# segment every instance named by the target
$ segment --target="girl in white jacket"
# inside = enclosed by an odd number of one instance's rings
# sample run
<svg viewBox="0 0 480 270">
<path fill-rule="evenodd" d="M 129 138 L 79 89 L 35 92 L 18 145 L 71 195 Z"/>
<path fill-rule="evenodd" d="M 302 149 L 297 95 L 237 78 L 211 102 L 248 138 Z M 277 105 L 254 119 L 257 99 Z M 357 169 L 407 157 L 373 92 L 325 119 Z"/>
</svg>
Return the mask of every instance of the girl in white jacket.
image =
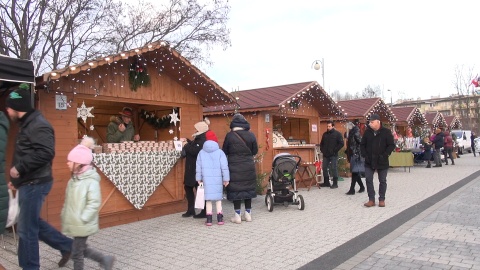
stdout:
<svg viewBox="0 0 480 270">
<path fill-rule="evenodd" d="M 93 160 L 92 149 L 94 142 L 92 138 L 86 137 L 83 141 L 69 152 L 67 165 L 73 174 L 67 185 L 65 201 L 61 214 L 62 226 L 62 232 L 74 238 L 72 249 L 72 258 L 75 270 L 80 270 L 84 269 L 84 257 L 97 261 L 105 269 L 112 269 L 115 257 L 111 256 L 106 256 L 99 252 L 88 247 L 86 243 L 88 237 L 99 231 L 98 217 L 99 209 L 101 204 L 100 177 L 95 168 L 91 165 Z"/>
</svg>

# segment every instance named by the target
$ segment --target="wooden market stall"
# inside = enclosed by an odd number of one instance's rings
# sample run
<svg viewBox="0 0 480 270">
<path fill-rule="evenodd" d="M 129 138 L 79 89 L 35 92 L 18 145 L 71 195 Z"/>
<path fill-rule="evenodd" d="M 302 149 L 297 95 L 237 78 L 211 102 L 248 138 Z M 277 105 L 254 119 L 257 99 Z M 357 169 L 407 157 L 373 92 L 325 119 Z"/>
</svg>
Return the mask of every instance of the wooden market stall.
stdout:
<svg viewBox="0 0 480 270">
<path fill-rule="evenodd" d="M 433 133 L 434 132 L 436 128 L 441 128 L 443 129 L 447 127 L 447 124 L 444 117 L 442 113 L 438 112 L 426 112 L 425 115 L 425 119 L 427 120 L 431 133 Z"/>
<path fill-rule="evenodd" d="M 378 97 L 372 98 L 366 98 L 362 99 L 346 100 L 338 101 L 339 108 L 340 106 L 345 114 L 346 121 L 353 121 L 354 119 L 358 119 L 360 123 L 360 130 L 363 135 L 366 125 L 372 114 L 377 114 L 380 116 L 382 124 L 391 126 L 397 120 L 395 116 L 392 112 L 390 108 L 382 99 Z M 342 134 L 346 132 L 346 125 L 335 125 L 336 129 L 342 133 Z"/>
<path fill-rule="evenodd" d="M 102 227 L 127 223 L 185 210 L 183 182 L 184 162 L 180 157 L 180 151 L 175 150 L 173 139 L 190 137 L 195 132 L 193 124 L 202 120 L 203 106 L 221 106 L 232 102 L 230 95 L 212 80 L 178 53 L 165 42 L 156 42 L 140 48 L 85 62 L 59 70 L 55 70 L 37 78 L 36 107 L 41 111 L 54 127 L 56 136 L 56 156 L 53 163 L 55 184 L 45 203 L 46 213 L 45 218 L 56 227 L 60 225 L 60 211 L 63 204 L 65 187 L 70 174 L 65 162 L 68 153 L 85 134 L 95 138 L 99 147 L 95 148 L 94 162 L 101 175 L 102 203 L 100 213 L 100 222 Z M 140 141 L 111 144 L 106 142 L 106 129 L 112 116 L 118 116 L 124 106 L 133 108 L 134 114 L 132 118 L 136 131 L 140 136 Z"/>
<path fill-rule="evenodd" d="M 421 134 L 422 130 L 427 127 L 428 123 L 425 117 L 417 107 L 411 106 L 405 107 L 395 107 L 391 109 L 394 115 L 396 116 L 397 120 L 395 124 L 396 130 L 397 133 L 403 136 L 408 136 L 417 134 Z"/>
<path fill-rule="evenodd" d="M 32 90 L 35 82 L 35 75 L 34 63 L 29 60 L 19 59 L 6 56 L 0 54 L 0 104 L 2 104 L 1 109 L 8 119 L 8 114 L 4 105 L 7 98 L 12 89 L 16 89 L 21 83 L 25 83 L 29 84 Z M 18 133 L 18 126 L 10 121 L 10 126 L 8 132 L 7 144 L 5 156 L 5 172 L 9 172 L 11 167 L 15 145 L 14 141 L 17 133 Z M 10 173 L 5 173 L 5 177 L 10 182 Z M 33 104 L 33 97 L 32 102 Z"/>
<path fill-rule="evenodd" d="M 444 117 L 446 124 L 448 130 L 463 129 L 462 124 L 460 120 L 457 116 L 451 115 L 447 116 L 444 116 Z"/>
<path fill-rule="evenodd" d="M 222 145 L 225 136 L 229 131 L 230 118 L 236 110 L 243 114 L 251 125 L 251 130 L 256 136 L 259 146 L 259 159 L 263 161 L 258 163 L 257 174 L 265 176 L 271 171 L 273 158 L 278 153 L 285 152 L 301 156 L 304 163 L 311 164 L 316 160 L 316 146 L 320 141 L 320 137 L 323 132 L 320 126 L 320 117 L 327 117 L 335 119 L 343 119 L 343 112 L 331 98 L 317 82 L 308 82 L 238 91 L 232 93 L 238 103 L 228 108 L 205 108 L 204 113 L 211 120 L 210 128 L 216 132 L 219 139 L 219 144 Z"/>
</svg>

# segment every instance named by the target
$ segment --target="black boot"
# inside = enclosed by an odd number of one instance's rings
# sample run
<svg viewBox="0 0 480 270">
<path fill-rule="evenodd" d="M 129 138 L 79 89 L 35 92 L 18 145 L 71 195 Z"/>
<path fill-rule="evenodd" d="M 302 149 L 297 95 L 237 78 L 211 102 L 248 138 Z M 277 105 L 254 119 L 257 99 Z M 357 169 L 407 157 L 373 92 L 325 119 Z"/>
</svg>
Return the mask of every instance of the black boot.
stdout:
<svg viewBox="0 0 480 270">
<path fill-rule="evenodd" d="M 334 177 L 333 180 L 333 184 L 329 187 L 332 189 L 338 188 L 338 184 L 337 186 L 338 181 L 338 177 Z"/>
<path fill-rule="evenodd" d="M 212 214 L 208 214 L 210 215 L 206 215 L 206 220 L 205 225 L 207 226 L 211 226 L 212 224 Z"/>
<path fill-rule="evenodd" d="M 431 168 L 431 163 L 428 163 L 426 167 L 427 168 Z"/>
<path fill-rule="evenodd" d="M 186 210 L 188 211 L 183 214 L 182 213 L 182 217 L 191 217 L 195 215 L 195 211 L 193 210 Z"/>
<path fill-rule="evenodd" d="M 217 221 L 218 225 L 223 225 L 224 223 L 223 219 L 223 215 L 222 213 L 218 213 L 217 216 Z"/>
<path fill-rule="evenodd" d="M 329 177 L 324 176 L 324 181 L 321 185 L 320 183 L 320 187 L 330 187 L 330 184 Z"/>
<path fill-rule="evenodd" d="M 198 219 L 207 217 L 205 209 L 203 209 L 200 213 L 193 216 L 193 218 Z"/>
<path fill-rule="evenodd" d="M 349 191 L 345 194 L 348 195 L 354 195 L 355 193 L 355 185 L 356 183 L 355 176 L 352 175 L 351 184 Z"/>
<path fill-rule="evenodd" d="M 363 193 L 365 191 L 365 187 L 362 181 L 361 177 L 358 177 L 357 181 L 360 187 L 360 188 L 358 192 L 359 193 Z"/>
</svg>

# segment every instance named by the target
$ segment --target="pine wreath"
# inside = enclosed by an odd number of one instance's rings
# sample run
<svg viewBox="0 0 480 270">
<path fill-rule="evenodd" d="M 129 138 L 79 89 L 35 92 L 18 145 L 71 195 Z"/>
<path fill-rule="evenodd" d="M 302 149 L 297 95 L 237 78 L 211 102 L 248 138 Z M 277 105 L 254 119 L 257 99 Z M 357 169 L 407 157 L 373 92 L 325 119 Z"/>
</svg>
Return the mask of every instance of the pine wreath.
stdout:
<svg viewBox="0 0 480 270">
<path fill-rule="evenodd" d="M 142 86 L 148 86 L 150 83 L 150 78 L 147 71 L 146 67 L 147 66 L 141 63 L 140 63 L 139 59 L 135 59 L 133 63 L 130 64 L 129 71 L 129 79 L 130 89 L 133 91 L 137 91 L 138 88 Z"/>
<path fill-rule="evenodd" d="M 145 120 L 145 122 L 152 126 L 152 127 L 156 129 L 167 128 L 170 126 L 170 122 L 171 118 L 169 115 L 165 115 L 161 117 L 157 117 L 154 112 L 150 112 L 143 110 L 142 109 L 140 114 L 141 118 Z"/>
</svg>

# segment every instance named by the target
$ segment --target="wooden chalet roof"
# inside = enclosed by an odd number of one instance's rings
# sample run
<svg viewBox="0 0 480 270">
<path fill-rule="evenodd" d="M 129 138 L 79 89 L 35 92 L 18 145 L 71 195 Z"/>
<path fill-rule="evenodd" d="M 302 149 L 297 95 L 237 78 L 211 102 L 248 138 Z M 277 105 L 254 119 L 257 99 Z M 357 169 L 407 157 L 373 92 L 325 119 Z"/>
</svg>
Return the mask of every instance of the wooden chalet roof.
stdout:
<svg viewBox="0 0 480 270">
<path fill-rule="evenodd" d="M 408 106 L 406 107 L 395 107 L 391 108 L 392 113 L 396 116 L 397 120 L 397 122 L 406 122 L 408 126 L 421 125 L 427 125 L 428 123 L 425 117 L 417 107 L 413 106 Z"/>
<path fill-rule="evenodd" d="M 100 66 L 118 64 L 118 69 L 111 72 L 112 76 L 129 76 L 129 65 L 136 59 L 142 58 L 147 62 L 151 63 L 159 70 L 151 70 L 151 75 L 156 73 L 165 74 L 174 79 L 188 90 L 198 96 L 203 106 L 210 106 L 229 103 L 233 102 L 231 95 L 214 81 L 192 64 L 177 51 L 164 41 L 158 41 L 139 48 L 130 50 L 113 55 L 83 62 L 79 64 L 48 72 L 37 78 L 37 85 L 42 86 L 47 84 L 51 80 L 57 80 L 63 77 L 76 74 L 83 72 L 85 73 Z M 125 72 L 118 71 L 120 67 L 124 68 Z"/>
<path fill-rule="evenodd" d="M 299 109 L 303 106 L 313 106 L 321 116 L 329 116 L 344 117 L 342 110 L 337 104 L 323 89 L 316 81 L 307 82 L 276 86 L 255 89 L 236 91 L 230 94 L 235 97 L 237 101 L 237 105 L 218 106 L 204 108 L 204 113 L 208 115 L 223 113 L 226 111 L 234 111 L 236 106 L 238 112 L 255 111 L 260 111 L 277 110 L 291 107 L 290 103 L 297 103 Z"/>
<path fill-rule="evenodd" d="M 377 96 L 373 98 L 358 99 L 350 100 L 346 100 L 338 101 L 338 105 L 340 105 L 346 115 L 346 118 L 351 119 L 357 118 L 362 119 L 368 120 L 371 114 L 378 114 L 382 121 L 394 122 L 398 121 L 392 112 L 389 106 L 387 106 L 383 100 Z"/>
<path fill-rule="evenodd" d="M 447 124 L 444 117 L 443 116 L 440 112 L 426 112 L 425 115 L 425 117 L 427 121 L 433 128 L 442 127 L 447 127 Z"/>
<path fill-rule="evenodd" d="M 448 128 L 452 130 L 453 129 L 462 129 L 462 124 L 458 117 L 453 115 L 448 115 L 450 116 L 444 116 L 445 121 Z"/>
</svg>

